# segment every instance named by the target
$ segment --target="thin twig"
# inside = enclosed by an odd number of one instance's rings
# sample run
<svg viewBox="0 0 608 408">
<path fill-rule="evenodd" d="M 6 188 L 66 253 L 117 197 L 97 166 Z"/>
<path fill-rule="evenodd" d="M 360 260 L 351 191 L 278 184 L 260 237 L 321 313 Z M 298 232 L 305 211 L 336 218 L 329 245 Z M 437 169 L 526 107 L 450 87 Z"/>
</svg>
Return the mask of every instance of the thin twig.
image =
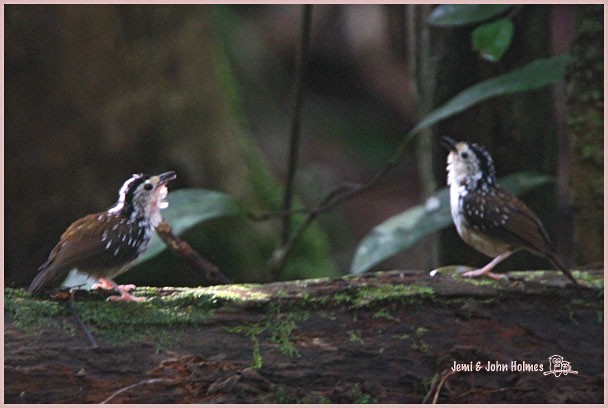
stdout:
<svg viewBox="0 0 608 408">
<path fill-rule="evenodd" d="M 291 208 L 293 209 L 284 210 L 270 211 L 259 214 L 256 214 L 250 211 L 246 211 L 246 216 L 250 219 L 254 221 L 265 221 L 274 219 L 279 218 L 283 218 L 288 215 L 301 214 L 307 214 L 312 210 L 309 208 Z"/>
<path fill-rule="evenodd" d="M 317 206 L 308 210 L 301 209 L 291 210 L 291 205 L 293 186 L 293 179 L 297 162 L 297 150 L 299 143 L 299 130 L 301 95 L 299 90 L 295 95 L 294 112 L 292 126 L 292 136 L 290 149 L 289 174 L 282 210 L 258 215 L 250 214 L 250 218 L 259 221 L 280 217 L 283 219 L 282 246 L 276 250 L 270 262 L 270 270 L 276 276 L 283 267 L 296 242 L 300 239 L 310 224 L 322 213 L 329 211 L 338 205 L 376 186 L 386 174 L 396 167 L 404 155 L 407 147 L 415 135 L 427 125 L 420 124 L 409 131 L 401 141 L 392 157 L 367 183 L 359 185 L 352 184 L 339 186 L 322 198 Z M 302 43 L 301 51 L 308 47 L 309 32 L 305 33 L 306 27 L 310 23 L 312 11 L 312 6 L 308 5 L 305 9 Z M 307 213 L 307 217 L 299 226 L 295 233 L 289 238 L 290 216 L 295 213 Z M 300 85 L 301 78 L 297 77 L 296 82 L 296 91 Z M 307 57 L 303 52 L 301 58 Z M 310 15 L 306 13 L 307 9 Z"/>
<path fill-rule="evenodd" d="M 446 369 L 441 373 L 436 373 L 433 377 L 428 392 L 424 398 L 422 402 L 423 404 L 427 404 L 431 397 L 433 395 L 432 404 L 436 404 L 441 390 L 444 384 L 449 377 L 455 373 L 455 372 Z"/>
<path fill-rule="evenodd" d="M 221 273 L 218 267 L 205 259 L 185 241 L 173 234 L 171 227 L 164 219 L 156 228 L 156 231 L 159 236 L 167 245 L 169 249 L 187 262 L 193 269 L 202 274 L 205 281 L 211 284 L 226 284 L 230 283 L 227 277 Z"/>
<path fill-rule="evenodd" d="M 429 385 L 429 390 L 422 401 L 422 404 L 427 404 L 436 387 L 436 386 L 439 381 L 440 377 L 439 373 L 437 373 L 432 377 L 430 387 Z"/>
<path fill-rule="evenodd" d="M 290 137 L 288 168 L 287 177 L 282 207 L 283 210 L 290 210 L 293 200 L 294 180 L 298 161 L 301 130 L 301 111 L 303 96 L 303 81 L 305 69 L 307 61 L 310 39 L 312 15 L 312 4 L 304 5 L 303 13 L 301 41 L 297 56 L 295 72 L 294 89 L 292 109 L 292 119 Z M 281 243 L 285 244 L 289 237 L 289 231 L 291 218 L 289 212 L 283 216 L 282 223 Z"/>
<path fill-rule="evenodd" d="M 433 398 L 432 404 L 436 404 L 441 390 L 444 384 L 450 376 L 454 374 L 456 372 L 452 371 L 448 371 L 442 378 L 438 385 Z"/>
<path fill-rule="evenodd" d="M 317 206 L 308 210 L 308 214 L 306 218 L 298 227 L 294 234 L 281 247 L 276 250 L 270 263 L 270 269 L 276 276 L 283 267 L 288 256 L 297 242 L 302 236 L 310 224 L 320 215 L 325 212 L 329 211 L 338 205 L 354 197 L 375 187 L 382 179 L 385 175 L 395 168 L 406 151 L 405 148 L 412 139 L 413 134 L 409 133 L 402 141 L 393 157 L 385 165 L 381 170 L 377 173 L 365 184 L 361 184 L 345 183 L 335 188 L 322 198 Z"/>
<path fill-rule="evenodd" d="M 324 213 L 332 209 L 336 206 L 349 199 L 353 198 L 359 194 L 371 189 L 377 185 L 386 174 L 387 174 L 398 164 L 405 152 L 405 148 L 411 140 L 409 133 L 402 141 L 393 157 L 387 162 L 383 168 L 366 183 L 362 184 L 346 182 L 333 189 L 324 196 L 315 207 L 309 208 L 296 208 L 265 212 L 260 214 L 256 214 L 252 212 L 247 213 L 248 218 L 254 221 L 265 221 L 277 218 L 282 218 L 287 215 L 300 214 Z"/>
<path fill-rule="evenodd" d="M 89 342 L 94 349 L 98 349 L 99 347 L 94 338 L 92 334 L 87 327 L 80 317 L 75 307 L 74 300 L 74 295 L 75 291 L 70 291 L 70 308 L 76 320 L 83 330 Z"/>
<path fill-rule="evenodd" d="M 119 395 L 139 386 L 144 385 L 163 384 L 161 383 L 171 384 L 176 383 L 176 380 L 172 379 L 158 378 L 154 379 L 143 380 L 139 382 L 120 389 L 112 394 L 110 397 L 101 402 L 101 404 L 106 404 Z"/>
</svg>

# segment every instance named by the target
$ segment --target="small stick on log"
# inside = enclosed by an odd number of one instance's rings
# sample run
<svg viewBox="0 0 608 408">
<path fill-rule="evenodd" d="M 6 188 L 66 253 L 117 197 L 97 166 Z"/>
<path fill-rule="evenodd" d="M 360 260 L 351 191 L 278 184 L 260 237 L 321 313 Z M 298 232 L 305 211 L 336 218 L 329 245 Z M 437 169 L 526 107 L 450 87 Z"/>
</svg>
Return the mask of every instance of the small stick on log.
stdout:
<svg viewBox="0 0 608 408">
<path fill-rule="evenodd" d="M 74 302 L 74 291 L 70 291 L 70 308 L 77 322 L 83 330 L 92 348 L 96 349 L 100 348 L 96 342 L 95 339 L 90 331 L 86 325 L 82 320 L 79 315 L 78 311 L 76 309 Z"/>
<path fill-rule="evenodd" d="M 201 273 L 206 282 L 214 285 L 221 284 L 229 284 L 230 282 L 226 276 L 221 273 L 218 267 L 205 259 L 185 241 L 173 234 L 171 227 L 164 219 L 156 228 L 156 231 L 159 237 L 165 242 L 169 249 L 185 261 L 191 267 L 196 271 Z"/>
</svg>

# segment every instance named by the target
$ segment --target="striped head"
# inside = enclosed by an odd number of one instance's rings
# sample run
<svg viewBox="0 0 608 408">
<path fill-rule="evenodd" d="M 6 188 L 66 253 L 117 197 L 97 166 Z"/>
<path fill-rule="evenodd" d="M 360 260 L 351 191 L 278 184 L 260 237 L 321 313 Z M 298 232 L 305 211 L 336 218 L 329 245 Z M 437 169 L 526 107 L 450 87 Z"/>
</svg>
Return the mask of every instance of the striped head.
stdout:
<svg viewBox="0 0 608 408">
<path fill-rule="evenodd" d="M 442 143 L 449 151 L 447 162 L 448 179 L 447 180 L 448 185 L 462 186 L 469 190 L 479 189 L 487 192 L 492 188 L 496 187 L 496 174 L 493 159 L 486 149 L 478 144 L 466 142 L 458 142 L 446 136 L 442 137 Z"/>
<path fill-rule="evenodd" d="M 118 200 L 115 205 L 108 210 L 108 214 L 118 214 L 132 222 L 148 222 L 155 228 L 161 221 L 160 209 L 166 208 L 168 204 L 165 200 L 168 193 L 166 185 L 170 181 L 176 178 L 176 174 L 173 170 L 157 175 L 150 176 L 143 174 L 135 174 L 130 178 L 124 182 L 118 193 Z"/>
</svg>

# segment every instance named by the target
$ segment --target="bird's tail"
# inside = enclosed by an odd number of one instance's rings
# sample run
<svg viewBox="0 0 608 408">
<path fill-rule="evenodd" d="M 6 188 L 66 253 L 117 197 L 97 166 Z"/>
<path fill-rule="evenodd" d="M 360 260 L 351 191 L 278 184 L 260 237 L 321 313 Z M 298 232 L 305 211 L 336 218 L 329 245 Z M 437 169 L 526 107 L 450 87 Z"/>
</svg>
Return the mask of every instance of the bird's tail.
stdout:
<svg viewBox="0 0 608 408">
<path fill-rule="evenodd" d="M 28 288 L 28 292 L 33 296 L 41 294 L 45 289 L 55 287 L 59 285 L 65 277 L 67 272 L 60 270 L 55 269 L 52 267 L 46 267 L 46 264 L 40 268 L 39 272 L 33 280 Z"/>
<path fill-rule="evenodd" d="M 546 254 L 546 255 L 552 263 L 566 275 L 575 285 L 580 287 L 581 286 L 573 276 L 569 269 L 565 267 L 560 258 L 555 253 L 551 252 L 550 252 Z"/>
</svg>

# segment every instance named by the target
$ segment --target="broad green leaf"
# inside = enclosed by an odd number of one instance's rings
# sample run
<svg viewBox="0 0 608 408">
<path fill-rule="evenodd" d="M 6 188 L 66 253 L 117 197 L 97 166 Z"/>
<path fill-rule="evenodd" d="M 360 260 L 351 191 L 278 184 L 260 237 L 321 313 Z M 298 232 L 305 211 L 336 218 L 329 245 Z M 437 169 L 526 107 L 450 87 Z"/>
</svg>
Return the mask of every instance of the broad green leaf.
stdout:
<svg viewBox="0 0 608 408">
<path fill-rule="evenodd" d="M 351 273 L 356 274 L 363 273 L 379 263 L 410 247 L 426 235 L 451 225 L 452 221 L 449 206 L 449 191 L 446 186 L 427 199 L 426 203 L 412 207 L 405 211 L 390 218 L 373 228 L 371 232 L 359 243 L 351 264 Z M 516 195 L 521 195 L 552 180 L 550 176 L 529 172 L 521 172 L 501 178 L 499 182 L 505 189 Z"/>
<path fill-rule="evenodd" d="M 457 113 L 461 112 L 478 103 L 488 98 L 532 90 L 549 85 L 562 79 L 567 65 L 572 58 L 568 53 L 545 59 L 538 59 L 523 67 L 479 83 L 468 88 L 458 94 L 441 106 L 435 109 L 428 114 L 406 135 L 410 137 L 421 130 Z"/>
<path fill-rule="evenodd" d="M 225 193 L 202 189 L 183 189 L 172 192 L 168 195 L 167 200 L 170 206 L 162 212 L 163 217 L 172 228 L 173 234 L 178 235 L 198 224 L 206 220 L 227 216 L 245 214 L 245 210 L 238 201 Z M 149 247 L 145 253 L 138 259 L 138 263 L 143 262 L 155 256 L 165 248 L 165 243 L 154 233 Z"/>
<path fill-rule="evenodd" d="M 454 5 L 441 5 L 433 9 L 428 18 L 429 24 L 442 27 L 460 26 L 472 24 L 485 21 L 501 14 L 514 5 L 494 5 L 488 4 L 484 5 L 480 4 L 462 5 L 452 4 Z"/>
<path fill-rule="evenodd" d="M 472 32 L 472 40 L 474 50 L 479 52 L 482 57 L 491 62 L 495 62 L 499 61 L 510 46 L 514 31 L 514 27 L 512 21 L 506 17 L 493 22 L 481 25 Z"/>
</svg>

